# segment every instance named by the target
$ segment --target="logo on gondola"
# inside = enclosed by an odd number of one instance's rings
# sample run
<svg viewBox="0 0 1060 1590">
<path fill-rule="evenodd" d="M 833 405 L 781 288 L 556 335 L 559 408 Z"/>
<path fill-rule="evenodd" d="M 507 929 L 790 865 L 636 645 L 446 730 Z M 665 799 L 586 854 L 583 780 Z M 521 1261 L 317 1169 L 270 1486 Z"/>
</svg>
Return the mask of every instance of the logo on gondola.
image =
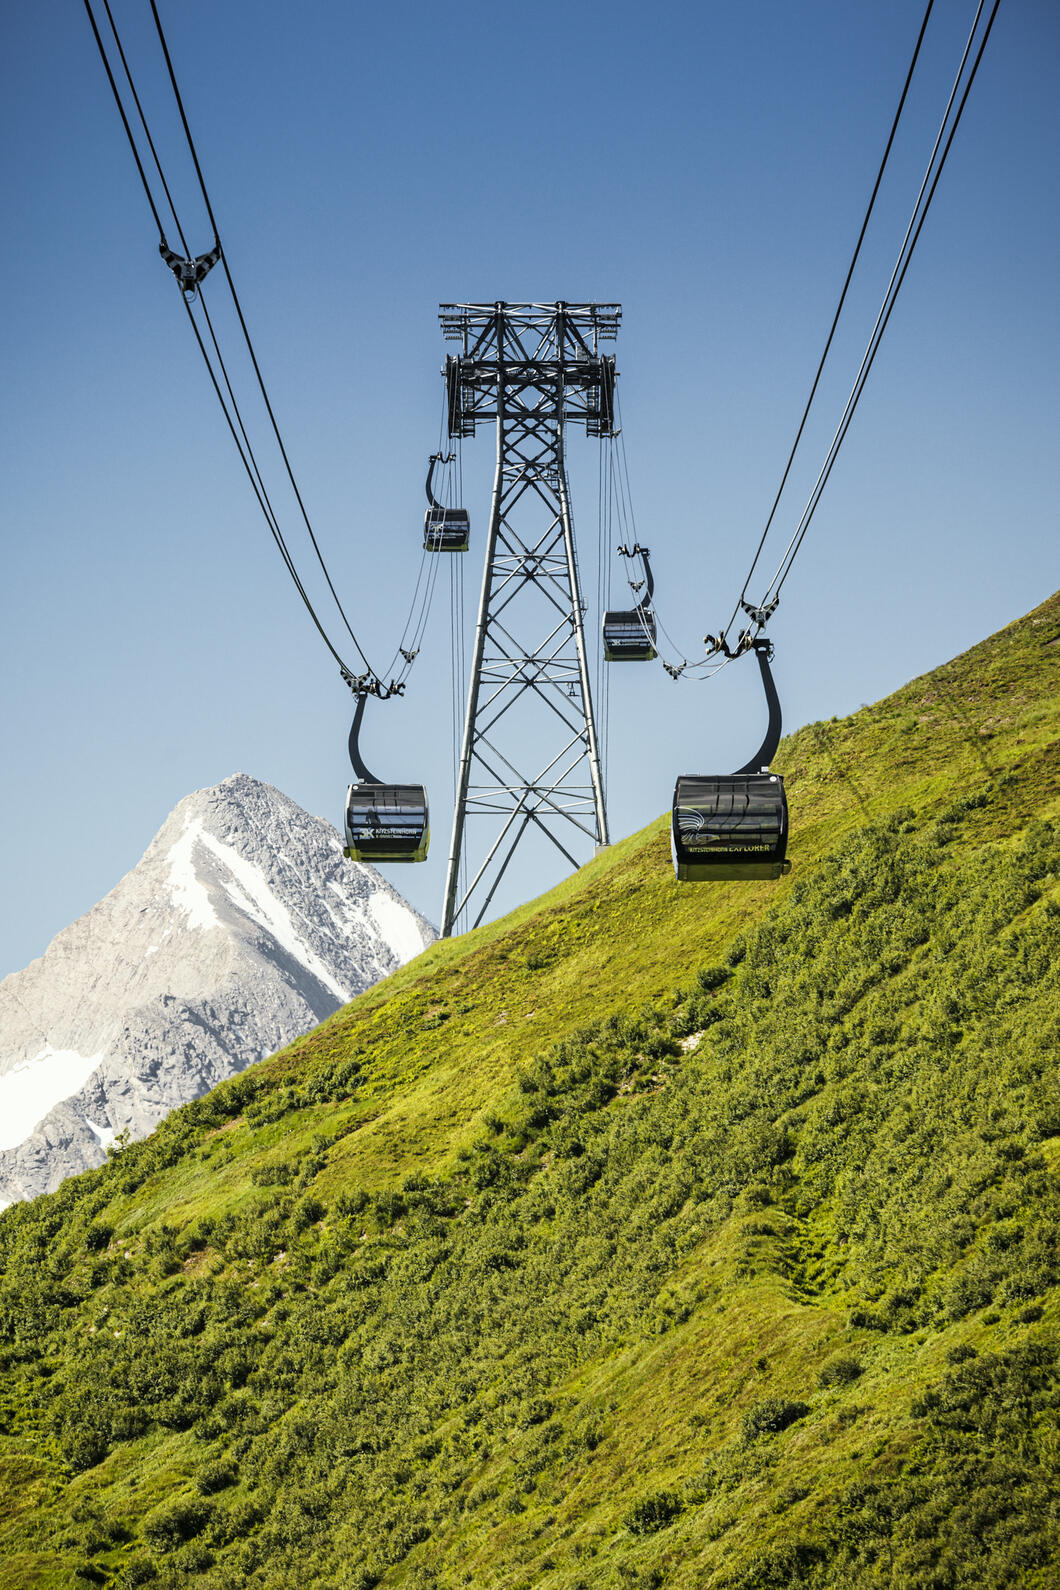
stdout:
<svg viewBox="0 0 1060 1590">
<path fill-rule="evenodd" d="M 708 836 L 707 839 L 696 842 L 690 840 L 685 847 L 691 851 L 705 850 L 711 845 L 723 845 L 734 860 L 742 856 L 759 854 L 772 855 L 775 848 L 771 845 L 729 841 L 723 836 Z"/>
<path fill-rule="evenodd" d="M 708 821 L 707 814 L 694 808 L 679 808 L 678 815 L 679 826 L 684 840 L 698 849 L 714 844 L 725 844 L 728 836 L 717 834 L 708 830 L 706 826 Z"/>
</svg>

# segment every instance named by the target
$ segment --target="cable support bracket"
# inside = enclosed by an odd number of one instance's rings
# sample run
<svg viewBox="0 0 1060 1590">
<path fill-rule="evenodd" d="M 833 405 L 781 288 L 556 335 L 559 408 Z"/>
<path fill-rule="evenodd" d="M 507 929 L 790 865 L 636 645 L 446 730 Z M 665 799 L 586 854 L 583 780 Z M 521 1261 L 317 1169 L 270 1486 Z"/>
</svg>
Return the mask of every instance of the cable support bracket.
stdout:
<svg viewBox="0 0 1060 1590">
<path fill-rule="evenodd" d="M 405 682 L 392 679 L 387 686 L 376 676 L 369 672 L 357 675 L 344 667 L 340 670 L 343 680 L 357 698 L 372 696 L 381 701 L 387 700 L 394 696 L 403 696 L 405 691 Z"/>
<path fill-rule="evenodd" d="M 762 606 L 756 606 L 741 599 L 740 606 L 759 628 L 763 628 L 776 609 L 779 602 L 779 594 L 772 602 Z"/>
<path fill-rule="evenodd" d="M 720 653 L 724 655 L 728 660 L 734 660 L 747 651 L 751 645 L 751 635 L 749 630 L 740 630 L 735 646 L 730 646 L 724 633 L 719 636 L 708 634 L 704 636 L 704 644 L 706 648 L 708 657 Z"/>
<path fill-rule="evenodd" d="M 718 636 L 708 633 L 704 636 L 704 644 L 708 658 L 718 653 L 722 653 L 725 657 L 731 660 L 741 653 L 745 632 L 741 632 L 735 650 L 729 646 L 724 632 Z"/>
<path fill-rule="evenodd" d="M 758 635 L 778 606 L 779 594 L 771 603 L 756 606 L 741 599 L 739 605 L 752 621 L 751 625 L 739 632 L 735 647 L 730 646 L 727 639 L 727 633 L 724 629 L 719 635 L 705 634 L 704 641 L 708 657 L 720 653 L 731 660 L 758 646 Z"/>
<path fill-rule="evenodd" d="M 186 301 L 193 300 L 202 281 L 221 257 L 221 244 L 215 234 L 215 247 L 198 257 L 187 258 L 170 249 L 164 234 L 160 234 L 159 252 L 164 262 L 173 273 Z"/>
</svg>

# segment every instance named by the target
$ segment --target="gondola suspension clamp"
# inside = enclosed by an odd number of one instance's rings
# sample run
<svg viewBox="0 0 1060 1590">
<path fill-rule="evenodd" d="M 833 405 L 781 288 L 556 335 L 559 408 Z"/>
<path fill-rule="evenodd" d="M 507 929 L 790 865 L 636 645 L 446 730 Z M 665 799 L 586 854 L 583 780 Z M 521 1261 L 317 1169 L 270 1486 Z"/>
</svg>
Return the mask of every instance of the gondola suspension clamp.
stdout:
<svg viewBox="0 0 1060 1590">
<path fill-rule="evenodd" d="M 196 296 L 199 286 L 221 257 L 221 243 L 215 237 L 215 245 L 211 250 L 197 257 L 187 258 L 178 254 L 170 248 L 163 233 L 159 246 L 159 252 L 163 260 L 173 273 L 186 301 L 190 303 Z"/>
</svg>

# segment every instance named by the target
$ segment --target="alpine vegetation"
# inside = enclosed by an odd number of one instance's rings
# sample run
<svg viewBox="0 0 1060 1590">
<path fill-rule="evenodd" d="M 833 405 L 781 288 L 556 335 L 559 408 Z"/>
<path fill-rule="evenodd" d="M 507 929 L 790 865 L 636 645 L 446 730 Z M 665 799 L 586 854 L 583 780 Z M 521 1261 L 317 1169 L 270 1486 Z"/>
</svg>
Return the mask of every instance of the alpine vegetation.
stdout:
<svg viewBox="0 0 1060 1590">
<path fill-rule="evenodd" d="M 170 1114 L 151 1135 L 49 1195 L 0 1215 L 3 1501 L 1 1586 L 429 1590 L 695 1590 L 1046 1590 L 1060 1575 L 1056 1428 L 1060 1405 L 1060 1105 L 1056 1061 L 1060 1022 L 1060 599 L 870 709 L 789 736 L 776 760 L 793 797 L 789 879 L 686 889 L 674 882 L 663 821 L 610 849 L 545 898 L 465 938 L 440 942 L 284 1050 Z"/>
</svg>

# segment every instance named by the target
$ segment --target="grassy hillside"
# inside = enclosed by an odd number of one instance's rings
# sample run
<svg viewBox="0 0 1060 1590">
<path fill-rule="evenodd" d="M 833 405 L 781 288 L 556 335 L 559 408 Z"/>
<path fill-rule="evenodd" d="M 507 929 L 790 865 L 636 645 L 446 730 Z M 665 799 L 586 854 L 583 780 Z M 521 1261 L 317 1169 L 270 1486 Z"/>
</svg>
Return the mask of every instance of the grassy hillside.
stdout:
<svg viewBox="0 0 1060 1590">
<path fill-rule="evenodd" d="M 676 887 L 661 822 L 615 847 L 551 894 L 487 929 L 435 948 L 288 1050 L 171 1117 L 152 1137 L 50 1196 L 1 1216 L 0 1588 L 139 1585 L 316 1590 L 714 1586 L 727 1590 L 1053 1586 L 1060 1575 L 1060 1254 L 1058 1034 L 1060 1030 L 1060 598 L 970 652 L 849 720 L 808 726 L 783 744 L 793 815 L 792 876 L 779 886 Z"/>
</svg>

